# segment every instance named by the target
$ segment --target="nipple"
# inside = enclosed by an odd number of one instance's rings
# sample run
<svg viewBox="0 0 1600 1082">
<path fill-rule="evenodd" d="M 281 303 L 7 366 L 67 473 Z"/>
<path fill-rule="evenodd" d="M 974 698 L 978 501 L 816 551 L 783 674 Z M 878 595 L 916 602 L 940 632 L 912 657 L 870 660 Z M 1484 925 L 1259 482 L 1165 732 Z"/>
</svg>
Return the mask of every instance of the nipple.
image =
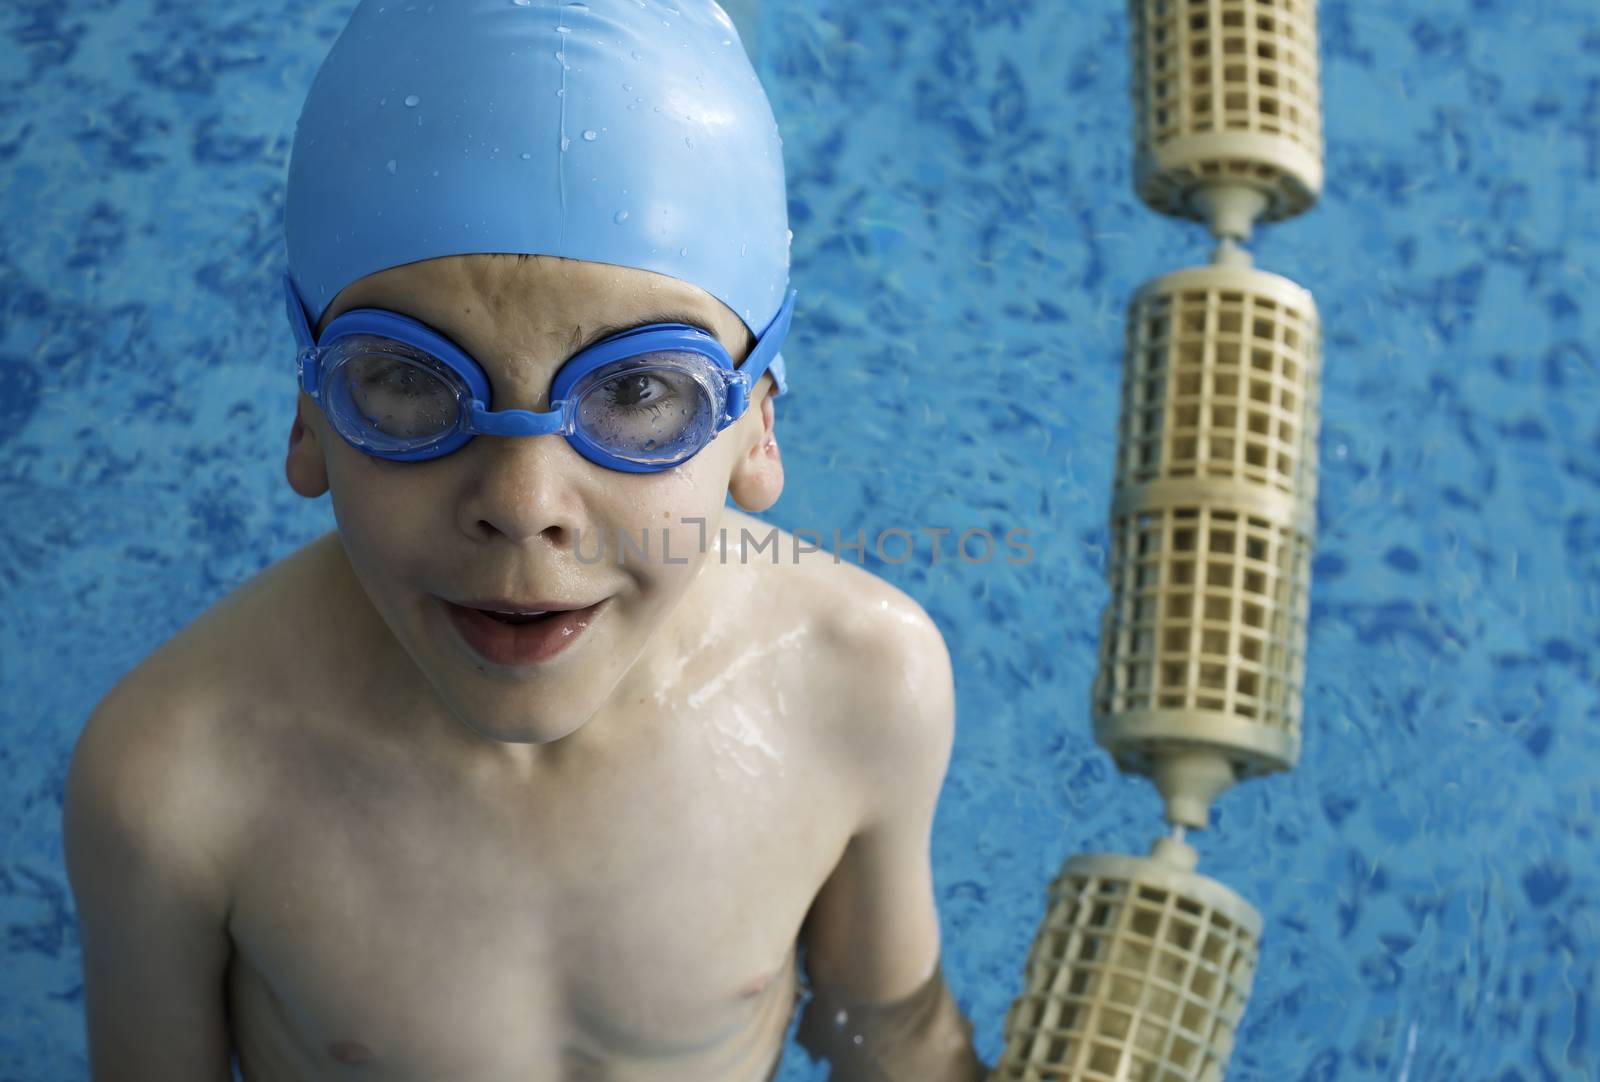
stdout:
<svg viewBox="0 0 1600 1082">
<path fill-rule="evenodd" d="M 768 974 L 757 978 L 747 983 L 740 991 L 741 997 L 756 997 L 771 983 L 772 975 Z"/>
</svg>

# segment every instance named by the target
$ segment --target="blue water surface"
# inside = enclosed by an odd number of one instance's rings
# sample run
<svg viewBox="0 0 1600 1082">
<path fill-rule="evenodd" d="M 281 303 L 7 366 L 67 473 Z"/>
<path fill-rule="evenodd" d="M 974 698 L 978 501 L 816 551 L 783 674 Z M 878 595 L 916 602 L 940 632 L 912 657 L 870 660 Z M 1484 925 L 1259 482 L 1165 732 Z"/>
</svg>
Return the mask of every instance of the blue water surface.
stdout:
<svg viewBox="0 0 1600 1082">
<path fill-rule="evenodd" d="M 1592 0 L 1396 0 L 1320 5 L 1328 186 L 1311 214 L 1258 233 L 1256 262 L 1313 290 L 1326 328 L 1319 523 L 1299 768 L 1226 793 L 1199 844 L 1203 871 L 1237 888 L 1266 918 L 1260 969 L 1229 1077 L 1246 1082 L 1575 1082 L 1600 1078 L 1600 357 L 1600 14 Z M 793 392 L 778 405 L 789 485 L 771 520 L 825 533 L 932 527 L 1030 530 L 1032 561 L 865 561 L 920 600 L 943 628 L 957 668 L 958 738 L 932 842 L 947 976 L 991 1061 L 1052 876 L 1075 851 L 1143 852 L 1160 825 L 1154 789 L 1117 773 L 1089 736 L 1087 709 L 1102 604 L 1124 306 L 1142 281 L 1208 257 L 1203 230 L 1153 215 L 1131 195 L 1128 12 L 1117 2 L 768 0 L 759 7 L 759 64 L 785 137 L 799 307 L 788 357 Z M 300 101 L 351 0 L 3 0 L 0 4 L 0 1062 L 2 1082 L 86 1078 L 80 957 L 57 825 L 67 758 L 87 714 L 116 680 L 219 596 L 332 525 L 329 502 L 299 500 L 281 475 L 295 388 L 279 290 L 284 169 Z M 791 1044 L 781 1082 L 821 1079 L 822 1070 Z"/>
</svg>

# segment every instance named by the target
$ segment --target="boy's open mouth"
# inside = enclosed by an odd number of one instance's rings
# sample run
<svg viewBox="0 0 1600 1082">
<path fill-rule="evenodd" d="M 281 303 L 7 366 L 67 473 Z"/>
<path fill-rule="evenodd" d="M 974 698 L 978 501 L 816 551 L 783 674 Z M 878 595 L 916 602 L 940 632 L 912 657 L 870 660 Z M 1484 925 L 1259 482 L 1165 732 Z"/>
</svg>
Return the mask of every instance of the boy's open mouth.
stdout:
<svg viewBox="0 0 1600 1082">
<path fill-rule="evenodd" d="M 555 614 L 553 611 L 549 611 L 533 613 L 521 613 L 515 614 L 483 609 L 478 611 L 499 622 L 515 626 L 522 625 L 546 619 Z"/>
<path fill-rule="evenodd" d="M 604 608 L 605 600 L 580 608 L 559 607 L 553 602 L 549 608 L 468 606 L 440 599 L 452 624 L 467 646 L 484 659 L 500 665 L 522 665 L 547 659 L 560 652 L 582 633 Z"/>
</svg>

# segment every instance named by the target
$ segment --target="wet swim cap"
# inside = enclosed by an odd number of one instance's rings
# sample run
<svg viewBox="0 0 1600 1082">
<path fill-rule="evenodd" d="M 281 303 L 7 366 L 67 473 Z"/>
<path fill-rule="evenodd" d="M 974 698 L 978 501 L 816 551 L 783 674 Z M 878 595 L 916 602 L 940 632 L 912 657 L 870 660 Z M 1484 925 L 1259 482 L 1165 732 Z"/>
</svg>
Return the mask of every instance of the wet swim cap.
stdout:
<svg viewBox="0 0 1600 1082">
<path fill-rule="evenodd" d="M 730 18 L 710 0 L 362 0 L 319 70 L 300 116 L 289 166 L 285 221 L 290 273 L 315 325 L 341 288 L 375 271 L 445 255 L 502 252 L 569 257 L 659 272 L 696 285 L 729 306 L 757 336 L 778 311 L 787 291 L 789 240 L 781 143 L 770 107 Z M 782 389 L 781 361 L 772 367 Z"/>
</svg>

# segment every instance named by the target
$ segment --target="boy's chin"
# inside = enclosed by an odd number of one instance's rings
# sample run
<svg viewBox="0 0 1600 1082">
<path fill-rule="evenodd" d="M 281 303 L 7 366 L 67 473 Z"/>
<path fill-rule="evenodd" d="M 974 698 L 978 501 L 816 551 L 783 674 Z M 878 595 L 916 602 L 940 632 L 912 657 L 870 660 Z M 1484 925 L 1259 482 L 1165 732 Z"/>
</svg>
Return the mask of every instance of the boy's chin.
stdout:
<svg viewBox="0 0 1600 1082">
<path fill-rule="evenodd" d="M 526 716 L 489 718 L 480 715 L 460 719 L 474 734 L 493 743 L 540 746 L 554 744 L 571 736 L 583 728 L 592 715 L 579 717 Z"/>
<path fill-rule="evenodd" d="M 562 671 L 545 671 L 520 683 L 504 683 L 470 672 L 448 674 L 449 687 L 440 688 L 450 713 L 468 732 L 488 742 L 507 745 L 550 746 L 552 751 L 571 750 L 590 741 L 584 733 L 598 725 L 603 729 L 614 712 L 614 699 L 620 675 L 613 664 L 586 664 Z"/>
<path fill-rule="evenodd" d="M 472 674 L 452 673 L 446 678 L 450 686 L 437 687 L 450 714 L 471 733 L 495 743 L 537 745 L 556 744 L 582 729 L 600 710 L 609 683 L 600 672 L 543 674 L 543 678 L 519 684 L 503 684 Z"/>
</svg>

